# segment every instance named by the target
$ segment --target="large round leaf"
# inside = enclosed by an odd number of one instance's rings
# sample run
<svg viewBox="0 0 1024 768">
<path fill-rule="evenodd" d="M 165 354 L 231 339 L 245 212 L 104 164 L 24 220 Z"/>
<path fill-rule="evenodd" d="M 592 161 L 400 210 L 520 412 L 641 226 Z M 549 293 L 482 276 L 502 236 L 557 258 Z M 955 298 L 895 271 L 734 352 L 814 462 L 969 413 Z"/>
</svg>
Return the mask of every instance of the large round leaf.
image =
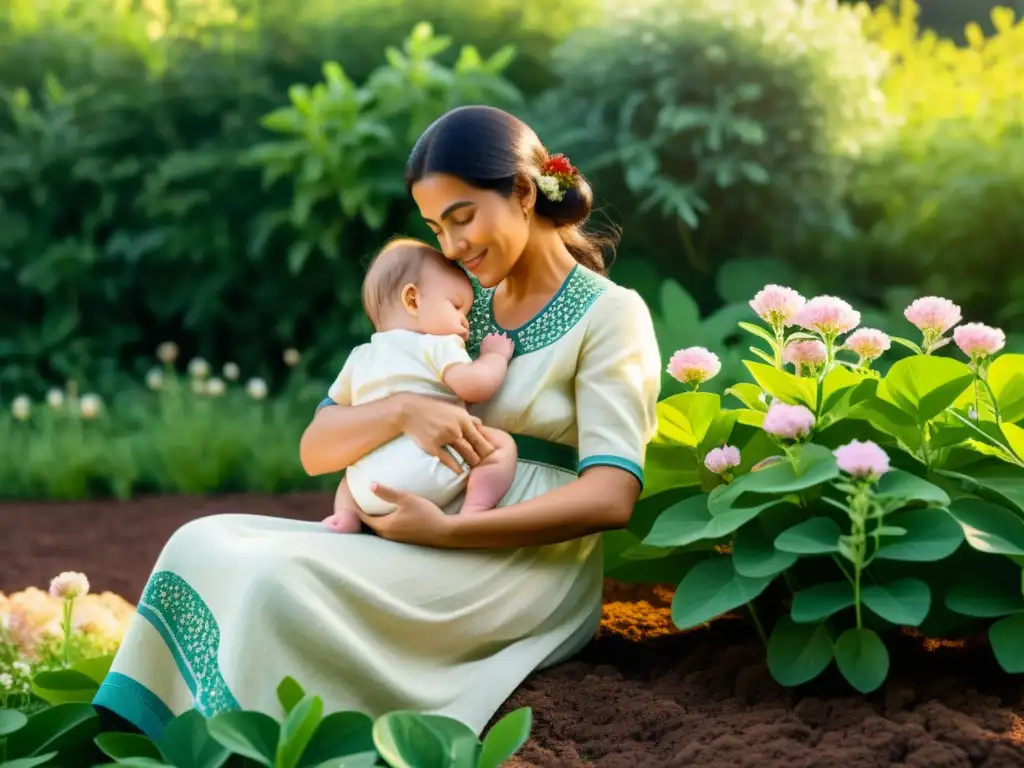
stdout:
<svg viewBox="0 0 1024 768">
<path fill-rule="evenodd" d="M 839 474 L 833 454 L 828 448 L 814 444 L 806 444 L 793 448 L 791 460 L 780 460 L 763 469 L 751 472 L 736 479 L 733 483 L 715 489 L 709 496 L 709 508 L 714 516 L 736 504 L 744 493 L 782 495 L 794 493 L 820 485 L 836 478 Z"/>
<path fill-rule="evenodd" d="M 814 411 L 816 407 L 817 388 L 813 379 L 798 377 L 792 373 L 778 369 L 767 364 L 749 361 L 743 362 L 761 388 L 774 398 L 790 405 L 803 405 Z"/>
<path fill-rule="evenodd" d="M 5 737 L 23 728 L 28 722 L 28 717 L 18 710 L 0 709 L 0 738 Z"/>
<path fill-rule="evenodd" d="M 767 662 L 769 670 L 776 681 L 785 686 L 797 686 L 816 678 L 827 668 L 833 657 L 833 646 L 826 627 L 822 624 L 798 624 L 788 617 L 782 617 L 776 624 L 769 639 L 767 651 Z"/>
<path fill-rule="evenodd" d="M 935 508 L 919 508 L 893 514 L 886 518 L 886 524 L 904 529 L 906 533 L 899 537 L 886 538 L 876 554 L 876 559 L 911 562 L 934 562 L 950 556 L 959 548 L 964 539 L 963 527 L 945 509 Z"/>
<path fill-rule="evenodd" d="M 852 628 L 845 631 L 835 643 L 834 653 L 838 668 L 846 680 L 858 691 L 864 694 L 870 693 L 880 687 L 887 677 L 889 669 L 889 655 L 883 642 L 875 631 L 865 628 Z"/>
<path fill-rule="evenodd" d="M 992 648 L 998 662 L 1005 671 L 1011 674 L 1024 673 L 1024 625 L 1024 612 L 1018 613 L 994 623 L 989 630 L 989 637 Z"/>
<path fill-rule="evenodd" d="M 520 749 L 529 736 L 532 725 L 532 710 L 528 707 L 522 707 L 508 714 L 492 727 L 484 739 L 479 759 L 475 768 L 499 768 L 516 752 Z"/>
<path fill-rule="evenodd" d="M 950 499 L 947 493 L 943 489 L 912 473 L 897 469 L 892 469 L 879 479 L 876 490 L 877 494 L 910 501 L 919 501 L 943 507 L 948 506 Z"/>
<path fill-rule="evenodd" d="M 818 584 L 802 589 L 794 594 L 792 603 L 791 614 L 793 621 L 801 624 L 821 622 L 838 612 L 855 605 L 855 597 L 851 584 L 847 581 L 836 581 Z"/>
<path fill-rule="evenodd" d="M 683 500 L 665 509 L 655 520 L 650 532 L 643 540 L 644 544 L 657 547 L 681 547 L 705 538 L 703 534 L 711 520 L 711 515 L 708 508 L 708 495 L 701 494 Z"/>
<path fill-rule="evenodd" d="M 740 528 L 733 544 L 732 557 L 735 569 L 740 575 L 752 578 L 761 578 L 777 575 L 793 565 L 798 559 L 797 555 L 776 549 L 771 538 L 766 535 L 759 521 L 755 520 Z"/>
<path fill-rule="evenodd" d="M 1024 354 L 1003 354 L 993 361 L 988 370 L 987 377 L 988 382 L 996 397 L 1001 417 L 1004 421 L 1013 423 L 1024 420 Z"/>
<path fill-rule="evenodd" d="M 208 730 L 212 738 L 232 752 L 250 759 L 262 765 L 273 766 L 280 738 L 280 726 L 278 722 L 264 713 L 256 711 L 239 711 L 226 712 L 213 716 L 207 723 Z"/>
<path fill-rule="evenodd" d="M 701 625 L 753 600 L 772 582 L 772 576 L 757 579 L 741 576 L 736 571 L 729 557 L 715 557 L 697 565 L 684 577 L 673 597 L 671 612 L 673 622 L 681 629 L 687 629 Z"/>
<path fill-rule="evenodd" d="M 946 595 L 945 604 L 951 610 L 961 615 L 984 619 L 997 618 L 1024 611 L 1024 598 L 1019 580 L 1006 580 L 1000 569 L 993 569 L 988 572 L 984 570 L 968 572 L 950 588 Z M 1004 560 L 993 559 L 997 562 L 1005 562 L 1011 569 L 1013 565 Z"/>
<path fill-rule="evenodd" d="M 774 545 L 776 549 L 798 555 L 810 555 L 831 554 L 839 551 L 839 542 L 842 532 L 837 523 L 830 518 L 822 517 L 813 517 L 781 533 L 775 540 Z"/>
<path fill-rule="evenodd" d="M 975 377 L 966 363 L 950 358 L 919 355 L 902 359 L 894 363 L 880 383 L 876 393 L 878 397 L 893 404 L 913 418 L 918 425 L 923 425 L 943 412 L 970 386 Z"/>
<path fill-rule="evenodd" d="M 882 584 L 873 584 L 862 587 L 861 594 L 862 603 L 879 617 L 896 625 L 916 627 L 922 623 L 928 614 L 931 604 L 931 594 L 928 585 L 919 579 L 913 578 L 902 578 Z"/>
<path fill-rule="evenodd" d="M 1024 555 L 1024 520 L 1014 512 L 1006 508 L 978 498 L 970 497 L 963 497 L 950 504 L 949 512 L 960 523 L 968 544 L 976 550 L 992 554 L 1015 555 Z"/>
<path fill-rule="evenodd" d="M 687 392 L 664 399 L 657 404 L 658 429 L 656 440 L 670 442 L 695 448 L 700 445 L 713 422 L 715 417 L 721 410 L 721 401 L 719 395 L 711 393 L 695 392 Z"/>
</svg>

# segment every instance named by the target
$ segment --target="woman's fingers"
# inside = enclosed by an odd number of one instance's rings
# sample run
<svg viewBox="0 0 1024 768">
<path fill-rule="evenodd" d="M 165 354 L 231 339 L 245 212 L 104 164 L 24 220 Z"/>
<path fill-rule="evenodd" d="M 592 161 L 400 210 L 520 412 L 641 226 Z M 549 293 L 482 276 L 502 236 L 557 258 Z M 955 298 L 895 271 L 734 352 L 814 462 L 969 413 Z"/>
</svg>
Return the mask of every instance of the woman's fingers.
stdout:
<svg viewBox="0 0 1024 768">
<path fill-rule="evenodd" d="M 481 458 L 479 454 L 468 440 L 461 438 L 454 441 L 450 446 L 472 467 L 476 466 L 480 462 Z"/>
<path fill-rule="evenodd" d="M 480 459 L 485 458 L 492 453 L 496 449 L 487 440 L 476 424 L 470 423 L 463 431 L 464 439 L 469 443 Z"/>
<path fill-rule="evenodd" d="M 434 454 L 439 461 L 457 475 L 463 474 L 464 469 L 447 448 L 446 446 L 441 446 Z"/>
</svg>

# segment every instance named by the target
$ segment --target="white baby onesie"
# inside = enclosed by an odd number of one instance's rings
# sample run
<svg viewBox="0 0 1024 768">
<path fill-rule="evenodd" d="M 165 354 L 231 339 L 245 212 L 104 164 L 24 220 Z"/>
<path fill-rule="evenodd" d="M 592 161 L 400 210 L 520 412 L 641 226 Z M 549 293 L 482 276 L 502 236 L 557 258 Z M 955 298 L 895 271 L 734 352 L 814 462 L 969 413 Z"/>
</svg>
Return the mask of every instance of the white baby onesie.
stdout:
<svg viewBox="0 0 1024 768">
<path fill-rule="evenodd" d="M 423 394 L 464 406 L 464 402 L 443 382 L 444 373 L 451 365 L 472 363 L 462 338 L 456 335 L 439 336 L 398 329 L 372 334 L 370 341 L 354 348 L 327 394 L 338 405 L 359 405 L 401 392 Z M 468 468 L 457 454 L 451 454 L 465 467 L 462 475 L 456 475 L 436 458 L 422 451 L 411 438 L 401 435 L 351 465 L 345 473 L 350 491 L 362 510 L 370 515 L 383 515 L 394 511 L 394 505 L 383 501 L 369 489 L 372 482 L 421 496 L 444 508 L 464 491 L 468 477 Z"/>
</svg>

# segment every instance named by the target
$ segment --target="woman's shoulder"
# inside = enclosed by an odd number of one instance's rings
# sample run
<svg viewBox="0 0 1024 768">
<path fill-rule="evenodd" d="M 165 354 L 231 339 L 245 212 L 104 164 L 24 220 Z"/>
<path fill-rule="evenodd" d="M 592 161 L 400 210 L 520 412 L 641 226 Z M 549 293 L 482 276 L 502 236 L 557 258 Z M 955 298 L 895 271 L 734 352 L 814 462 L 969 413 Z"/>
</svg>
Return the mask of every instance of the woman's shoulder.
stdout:
<svg viewBox="0 0 1024 768">
<path fill-rule="evenodd" d="M 645 316 L 650 316 L 650 311 L 645 301 L 637 291 L 617 283 L 607 276 L 599 274 L 590 270 L 586 270 L 586 279 L 591 285 L 590 291 L 594 294 L 592 311 L 595 316 L 604 319 L 614 316 L 619 316 L 623 313 L 639 313 Z"/>
</svg>

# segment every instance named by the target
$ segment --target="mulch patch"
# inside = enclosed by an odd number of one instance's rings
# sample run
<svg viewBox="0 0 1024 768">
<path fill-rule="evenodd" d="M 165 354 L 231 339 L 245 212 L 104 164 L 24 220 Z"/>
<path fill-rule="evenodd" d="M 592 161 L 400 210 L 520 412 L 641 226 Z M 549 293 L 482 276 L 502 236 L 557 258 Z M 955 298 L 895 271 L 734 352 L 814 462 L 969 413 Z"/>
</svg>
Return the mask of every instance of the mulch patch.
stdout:
<svg viewBox="0 0 1024 768">
<path fill-rule="evenodd" d="M 670 589 L 608 583 L 601 634 L 578 658 L 528 679 L 498 715 L 525 704 L 534 709 L 534 735 L 510 765 L 520 768 L 660 768 L 688 766 L 707 768 L 868 768 L 897 765 L 919 768 L 1019 768 L 1024 762 L 1024 680 L 1001 674 L 984 645 L 967 650 L 929 645 L 910 637 L 892 649 L 892 672 L 884 688 L 870 696 L 855 696 L 832 676 L 797 690 L 784 689 L 773 682 L 764 664 L 764 651 L 743 622 L 723 620 L 700 632 L 678 633 L 670 622 Z M 213 498 L 159 497 L 122 502 L 0 503 L 0 592 L 45 585 L 60 570 L 87 572 L 95 591 L 110 590 L 136 602 L 162 544 L 179 525 L 198 516 L 238 511 L 319 521 L 331 502 L 323 493 L 269 497 L 235 496 Z"/>
</svg>

